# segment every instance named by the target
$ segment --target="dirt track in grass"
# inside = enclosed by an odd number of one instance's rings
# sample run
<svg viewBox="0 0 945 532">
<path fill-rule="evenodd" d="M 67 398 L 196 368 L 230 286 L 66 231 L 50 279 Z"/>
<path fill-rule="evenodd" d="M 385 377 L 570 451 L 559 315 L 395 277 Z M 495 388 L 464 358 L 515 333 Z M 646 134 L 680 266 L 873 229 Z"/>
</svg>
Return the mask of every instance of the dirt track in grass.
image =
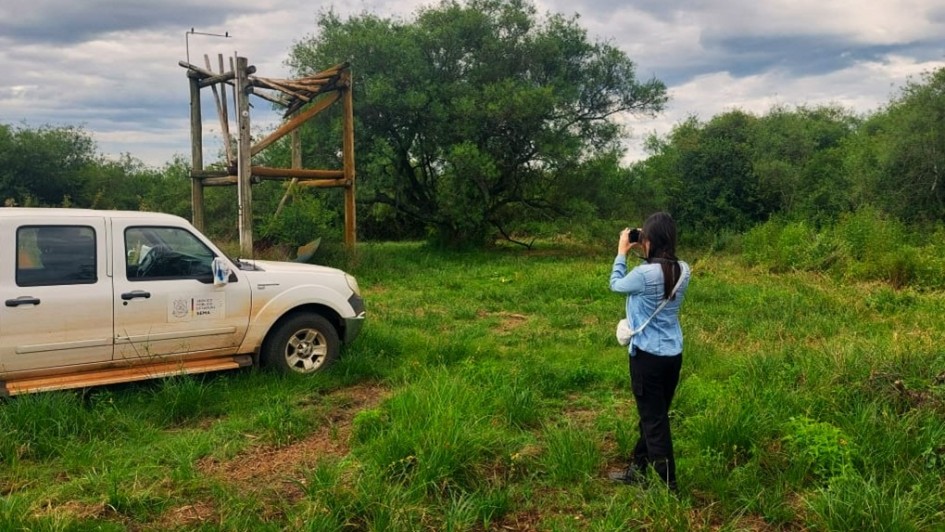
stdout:
<svg viewBox="0 0 945 532">
<path fill-rule="evenodd" d="M 303 489 L 310 471 L 323 458 L 345 456 L 350 450 L 350 441 L 353 419 L 358 412 L 375 407 L 390 395 L 388 390 L 375 384 L 363 384 L 333 391 L 325 395 L 326 401 L 334 405 L 325 415 L 324 421 L 316 431 L 305 438 L 284 446 L 264 445 L 250 447 L 231 459 L 226 460 L 210 457 L 200 460 L 195 467 L 203 475 L 220 481 L 244 493 L 259 494 L 263 499 L 273 498 L 291 501 L 299 500 L 304 494 Z M 160 520 L 162 527 L 170 528 L 211 523 L 217 518 L 217 511 L 209 501 L 194 501 L 185 506 L 167 509 Z"/>
</svg>

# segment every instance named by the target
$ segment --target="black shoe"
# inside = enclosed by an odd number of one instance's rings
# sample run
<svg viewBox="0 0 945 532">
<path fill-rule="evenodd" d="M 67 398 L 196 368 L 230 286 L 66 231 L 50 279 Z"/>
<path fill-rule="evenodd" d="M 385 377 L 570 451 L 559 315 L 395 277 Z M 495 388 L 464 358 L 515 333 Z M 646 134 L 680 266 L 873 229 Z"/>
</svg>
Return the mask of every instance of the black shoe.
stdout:
<svg viewBox="0 0 945 532">
<path fill-rule="evenodd" d="M 609 472 L 608 477 L 613 481 L 619 483 L 630 485 L 635 485 L 644 484 L 646 481 L 646 477 L 645 468 L 642 468 L 636 464 L 632 464 L 623 469 L 624 470 Z"/>
</svg>

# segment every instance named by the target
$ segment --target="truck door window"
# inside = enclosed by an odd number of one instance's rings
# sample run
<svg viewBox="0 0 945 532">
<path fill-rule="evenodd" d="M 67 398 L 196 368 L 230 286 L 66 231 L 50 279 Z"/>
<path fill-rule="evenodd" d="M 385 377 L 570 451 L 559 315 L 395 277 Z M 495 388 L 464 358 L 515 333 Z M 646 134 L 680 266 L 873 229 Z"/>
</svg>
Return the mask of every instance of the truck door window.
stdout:
<svg viewBox="0 0 945 532">
<path fill-rule="evenodd" d="M 60 285 L 93 284 L 97 282 L 96 244 L 95 231 L 91 226 L 22 226 L 17 231 L 17 251 L 16 284 L 21 287 Z"/>
<path fill-rule="evenodd" d="M 138 281 L 168 279 L 185 279 L 212 280 L 211 262 L 215 256 L 213 252 L 195 236 L 184 229 L 173 227 L 131 227 L 125 230 L 125 250 L 127 278 L 131 281 Z"/>
</svg>

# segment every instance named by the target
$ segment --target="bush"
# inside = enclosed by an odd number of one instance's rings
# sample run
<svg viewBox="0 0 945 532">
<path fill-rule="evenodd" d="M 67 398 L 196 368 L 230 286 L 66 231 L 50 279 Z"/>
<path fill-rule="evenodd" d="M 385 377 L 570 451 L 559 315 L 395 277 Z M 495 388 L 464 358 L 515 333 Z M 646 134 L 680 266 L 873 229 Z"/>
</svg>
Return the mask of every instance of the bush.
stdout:
<svg viewBox="0 0 945 532">
<path fill-rule="evenodd" d="M 910 232 L 902 222 L 887 217 L 875 209 L 867 207 L 841 217 L 836 224 L 816 232 L 805 222 L 789 222 L 773 219 L 748 231 L 741 240 L 742 255 L 748 264 L 759 266 L 773 272 L 802 271 L 817 271 L 831 274 L 842 279 L 857 281 L 884 281 L 896 288 L 911 286 L 926 288 L 942 288 L 945 284 L 945 230 L 939 228 L 931 232 Z"/>
<path fill-rule="evenodd" d="M 807 504 L 810 510 L 809 523 L 813 529 L 830 530 L 885 530 L 894 531 L 939 529 L 941 524 L 941 514 L 937 512 L 939 504 L 925 486 L 895 482 L 881 482 L 873 477 L 865 477 L 850 469 L 842 474 L 832 478 L 827 485 L 808 499 Z"/>
<path fill-rule="evenodd" d="M 297 247 L 312 241 L 316 238 L 325 234 L 335 234 L 338 230 L 332 228 L 336 218 L 336 214 L 325 206 L 323 200 L 310 194 L 305 194 L 297 192 L 291 202 L 287 203 L 279 214 L 271 217 L 266 223 L 261 226 L 260 234 L 268 240 Z"/>
<path fill-rule="evenodd" d="M 787 425 L 787 433 L 783 438 L 788 448 L 797 461 L 802 463 L 818 478 L 827 479 L 838 475 L 851 466 L 855 451 L 850 439 L 838 428 L 826 422 L 819 422 L 803 416 L 792 417 Z"/>
<path fill-rule="evenodd" d="M 822 270 L 828 268 L 837 261 L 838 244 L 829 234 L 817 233 L 813 227 L 802 221 L 789 223 L 773 219 L 750 230 L 742 240 L 743 255 L 750 264 L 762 266 L 772 272 L 803 271 Z"/>
</svg>

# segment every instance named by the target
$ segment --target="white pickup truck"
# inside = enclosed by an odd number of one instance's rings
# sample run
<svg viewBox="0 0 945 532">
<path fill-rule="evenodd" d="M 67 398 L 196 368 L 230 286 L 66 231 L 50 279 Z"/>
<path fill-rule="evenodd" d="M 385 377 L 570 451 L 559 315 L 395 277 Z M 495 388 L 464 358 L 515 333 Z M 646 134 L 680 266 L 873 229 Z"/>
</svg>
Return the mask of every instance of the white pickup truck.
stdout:
<svg viewBox="0 0 945 532">
<path fill-rule="evenodd" d="M 308 264 L 230 259 L 183 218 L 159 213 L 58 209 L 0 208 L 0 360 L 0 395 L 89 386 L 174 375 L 232 369 L 259 362 L 285 372 L 311 373 L 323 368 L 339 356 L 341 345 L 351 342 L 360 332 L 366 314 L 356 280 L 340 270 Z"/>
</svg>

